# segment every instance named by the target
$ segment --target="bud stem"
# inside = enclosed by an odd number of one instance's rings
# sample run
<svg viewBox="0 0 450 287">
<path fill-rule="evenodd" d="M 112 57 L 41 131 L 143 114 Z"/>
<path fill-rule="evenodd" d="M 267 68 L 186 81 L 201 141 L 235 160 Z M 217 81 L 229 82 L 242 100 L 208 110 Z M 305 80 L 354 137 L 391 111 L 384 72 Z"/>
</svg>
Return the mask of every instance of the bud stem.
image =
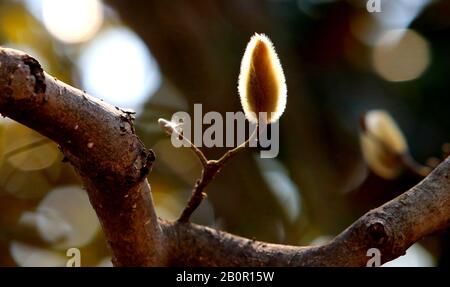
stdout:
<svg viewBox="0 0 450 287">
<path fill-rule="evenodd" d="M 423 165 L 419 163 L 408 153 L 407 153 L 403 155 L 402 154 L 401 159 L 402 163 L 407 171 L 408 171 L 422 178 L 426 177 L 432 170 L 432 168 Z"/>
<path fill-rule="evenodd" d="M 229 160 L 241 151 L 248 147 L 249 143 L 254 140 L 258 133 L 258 124 L 248 139 L 240 145 L 233 149 L 226 152 L 226 153 L 217 161 L 223 165 Z"/>
<path fill-rule="evenodd" d="M 208 160 L 207 159 L 201 150 L 193 143 L 182 134 L 175 130 L 174 129 L 173 133 L 187 143 L 197 156 L 202 164 L 204 168 L 206 168 L 208 164 Z"/>
<path fill-rule="evenodd" d="M 216 160 L 207 160 L 203 153 L 197 148 L 193 149 L 199 157 L 203 164 L 203 160 L 205 161 L 203 168 L 201 177 L 197 181 L 194 188 L 190 198 L 185 208 L 179 218 L 177 222 L 188 222 L 193 212 L 195 211 L 202 201 L 207 195 L 205 191 L 207 186 L 217 175 L 225 164 L 234 156 L 248 147 L 250 142 L 257 137 L 258 125 L 253 132 L 247 140 L 235 148 L 226 152 L 220 159 Z M 194 146 L 193 144 L 190 146 Z"/>
<path fill-rule="evenodd" d="M 377 141 L 380 146 L 387 152 L 394 154 L 396 154 L 398 159 L 403 166 L 404 170 L 405 170 L 422 178 L 427 176 L 432 170 L 430 167 L 422 165 L 415 160 L 408 151 L 405 152 L 401 154 L 399 154 L 394 150 L 387 145 L 381 140 L 376 136 L 370 133 L 367 134 L 375 141 Z"/>
</svg>

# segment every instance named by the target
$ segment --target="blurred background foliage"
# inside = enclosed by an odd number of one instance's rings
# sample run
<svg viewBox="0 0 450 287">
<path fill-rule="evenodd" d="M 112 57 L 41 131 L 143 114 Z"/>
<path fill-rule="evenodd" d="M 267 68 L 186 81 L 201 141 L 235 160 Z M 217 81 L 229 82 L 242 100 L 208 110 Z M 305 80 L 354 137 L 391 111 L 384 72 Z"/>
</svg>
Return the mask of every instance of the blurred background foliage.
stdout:
<svg viewBox="0 0 450 287">
<path fill-rule="evenodd" d="M 198 162 L 189 149 L 175 149 L 157 125 L 158 117 L 170 118 L 174 112 L 182 110 L 192 113 L 194 103 L 203 103 L 203 111 L 233 112 L 241 109 L 236 86 L 240 62 L 246 43 L 254 32 L 266 33 L 273 41 L 285 70 L 288 88 L 288 105 L 280 123 L 280 155 L 275 159 L 260 159 L 256 150 L 243 153 L 230 162 L 208 189 L 208 198 L 195 213 L 193 221 L 255 239 L 296 245 L 319 244 L 325 242 L 341 231 L 366 211 L 400 194 L 419 181 L 417 177 L 404 174 L 389 180 L 381 178 L 368 169 L 361 155 L 358 124 L 360 113 L 372 109 L 386 109 L 395 118 L 407 138 L 412 155 L 420 162 L 435 165 L 442 157 L 442 145 L 450 139 L 449 95 L 450 39 L 450 2 L 427 0 L 381 0 L 382 13 L 368 13 L 365 0 L 250 0 L 185 1 L 61 0 L 0 0 L 0 46 L 23 50 L 37 58 L 48 73 L 114 105 L 137 110 L 136 129 L 148 148 L 153 148 L 158 158 L 149 177 L 159 217 L 174 220 L 180 213 L 201 170 Z M 23 126 L 4 118 L 0 122 L 0 266 L 65 266 L 67 248 L 75 247 L 81 250 L 82 266 L 110 266 L 110 255 L 93 210 L 77 176 L 63 158 L 56 145 Z M 411 247 L 406 255 L 390 265 L 413 266 L 449 265 L 450 252 L 448 231 L 427 238 Z M 222 148 L 202 149 L 212 159 L 224 153 Z"/>
</svg>

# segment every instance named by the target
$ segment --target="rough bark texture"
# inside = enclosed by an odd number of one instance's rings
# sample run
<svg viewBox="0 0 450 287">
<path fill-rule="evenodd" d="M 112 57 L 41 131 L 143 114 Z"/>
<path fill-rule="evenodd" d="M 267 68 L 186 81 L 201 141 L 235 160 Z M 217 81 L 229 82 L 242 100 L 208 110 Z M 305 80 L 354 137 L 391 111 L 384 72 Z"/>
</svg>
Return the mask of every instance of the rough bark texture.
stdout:
<svg viewBox="0 0 450 287">
<path fill-rule="evenodd" d="M 165 223 L 164 228 L 170 240 L 168 240 L 172 254 L 170 263 L 179 266 L 189 265 L 202 266 L 365 266 L 368 260 L 367 251 L 371 248 L 378 248 L 382 255 L 381 259 L 383 263 L 394 259 L 405 254 L 406 249 L 426 235 L 443 229 L 450 224 L 450 157 L 444 162 L 419 184 L 395 199 L 369 212 L 363 216 L 330 242 L 321 246 L 299 247 L 264 243 L 231 235 L 217 230 L 191 224 L 173 224 Z"/>
<path fill-rule="evenodd" d="M 71 87 L 46 74 L 35 59 L 19 51 L 0 48 L 0 113 L 13 119 L 37 131 L 58 143 L 67 160 L 72 164 L 80 175 L 88 192 L 90 200 L 99 217 L 105 233 L 114 255 L 113 260 L 116 265 L 151 265 L 159 248 L 155 248 L 161 234 L 151 200 L 150 188 L 146 179 L 154 157 L 152 152 L 147 151 L 139 139 L 134 133 L 131 115 L 88 95 L 84 92 Z"/>
<path fill-rule="evenodd" d="M 155 156 L 151 151 L 147 151 L 133 131 L 132 115 L 117 108 L 113 107 L 61 82 L 45 73 L 35 59 L 19 51 L 0 48 L 0 113 L 13 119 L 41 133 L 59 144 L 63 153 L 78 172 L 84 183 L 92 204 L 101 222 L 113 254 L 113 263 L 118 266 L 364 266 L 368 259 L 365 252 L 374 247 L 381 249 L 383 263 L 404 254 L 407 248 L 422 237 L 447 227 L 450 222 L 450 157 L 446 160 L 420 183 L 397 198 L 366 214 L 330 242 L 322 246 L 302 247 L 264 243 L 240 237 L 209 228 L 188 223 L 174 223 L 161 220 L 156 217 L 149 185 L 146 179 Z"/>
</svg>

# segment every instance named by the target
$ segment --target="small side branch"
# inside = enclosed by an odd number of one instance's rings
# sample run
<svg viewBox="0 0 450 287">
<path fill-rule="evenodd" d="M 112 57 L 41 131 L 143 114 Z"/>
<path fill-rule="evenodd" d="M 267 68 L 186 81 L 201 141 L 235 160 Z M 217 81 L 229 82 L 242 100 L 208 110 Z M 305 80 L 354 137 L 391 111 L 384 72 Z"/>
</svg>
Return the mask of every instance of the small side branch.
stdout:
<svg viewBox="0 0 450 287">
<path fill-rule="evenodd" d="M 207 195 L 205 189 L 207 186 L 215 177 L 220 171 L 221 167 L 217 161 L 208 161 L 208 163 L 203 169 L 201 177 L 196 183 L 191 196 L 185 208 L 179 218 L 177 222 L 188 222 L 192 214 L 198 207 Z"/>
<path fill-rule="evenodd" d="M 240 152 L 246 149 L 249 145 L 249 143 L 257 138 L 258 126 L 256 126 L 253 132 L 247 140 L 235 148 L 228 151 L 218 160 L 206 160 L 206 164 L 203 165 L 202 175 L 197 181 L 193 190 L 190 198 L 178 221 L 179 223 L 188 222 L 192 214 L 198 207 L 207 195 L 205 191 L 207 186 L 217 175 L 227 162 Z M 206 158 L 200 150 L 192 143 L 179 133 L 177 135 L 188 141 L 203 163 Z"/>
</svg>

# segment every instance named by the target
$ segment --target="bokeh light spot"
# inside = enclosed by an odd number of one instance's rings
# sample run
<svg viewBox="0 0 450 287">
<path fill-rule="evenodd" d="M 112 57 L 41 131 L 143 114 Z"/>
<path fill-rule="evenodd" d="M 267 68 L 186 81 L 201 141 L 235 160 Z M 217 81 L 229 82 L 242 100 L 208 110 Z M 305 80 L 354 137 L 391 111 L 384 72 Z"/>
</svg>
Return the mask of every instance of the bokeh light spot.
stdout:
<svg viewBox="0 0 450 287">
<path fill-rule="evenodd" d="M 63 256 L 63 255 L 53 251 L 41 248 L 36 247 L 28 244 L 16 241 L 12 241 L 10 247 L 10 252 L 12 257 L 18 266 L 25 267 L 60 267 L 64 266 L 67 261 L 67 258 Z"/>
<path fill-rule="evenodd" d="M 103 10 L 102 3 L 98 0 L 42 0 L 42 16 L 44 24 L 47 29 L 53 36 L 62 41 L 68 43 L 79 43 L 90 39 L 97 33 L 103 22 Z"/>
<path fill-rule="evenodd" d="M 22 125 L 12 123 L 4 126 L 5 132 L 4 144 L 5 152 L 5 160 L 15 168 L 25 171 L 30 171 L 39 170 L 50 167 L 57 159 L 59 155 L 59 152 L 55 144 L 40 135 L 36 132 Z"/>
<path fill-rule="evenodd" d="M 380 76 L 389 81 L 406 81 L 413 80 L 421 76 L 428 66 L 430 62 L 430 50 L 427 41 L 415 31 L 407 29 L 401 29 L 397 30 L 391 30 L 386 32 L 381 36 L 373 50 L 372 58 L 374 69 Z"/>
<path fill-rule="evenodd" d="M 106 31 L 97 36 L 84 50 L 78 62 L 84 88 L 91 94 L 112 104 L 123 107 L 138 109 L 147 97 L 155 92 L 159 86 L 161 81 L 158 66 L 145 45 L 139 37 L 131 31 L 125 28 L 115 28 Z"/>
<path fill-rule="evenodd" d="M 382 265 L 384 267 L 433 267 L 437 265 L 433 257 L 428 250 L 427 250 L 418 243 L 416 243 L 407 250 L 405 255 L 401 256 L 394 260 L 389 262 Z"/>
<path fill-rule="evenodd" d="M 72 247 L 81 247 L 91 242 L 94 238 L 100 228 L 100 224 L 90 203 L 86 192 L 77 186 L 66 186 L 56 188 L 49 192 L 39 205 L 36 212 L 25 212 L 20 219 L 20 223 L 35 227 L 40 235 L 46 242 L 53 243 L 53 247 L 57 249 L 65 250 Z"/>
</svg>

